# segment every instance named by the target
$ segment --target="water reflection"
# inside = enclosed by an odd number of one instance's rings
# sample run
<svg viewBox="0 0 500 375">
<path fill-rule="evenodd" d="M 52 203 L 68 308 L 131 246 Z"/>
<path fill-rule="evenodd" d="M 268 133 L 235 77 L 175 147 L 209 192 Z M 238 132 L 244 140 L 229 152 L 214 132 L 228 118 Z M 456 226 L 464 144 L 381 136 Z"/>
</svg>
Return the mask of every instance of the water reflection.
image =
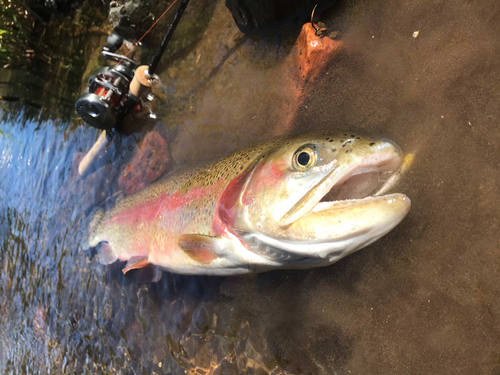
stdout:
<svg viewBox="0 0 500 375">
<path fill-rule="evenodd" d="M 393 0 L 368 4 L 345 1 L 334 8 L 325 23 L 343 30 L 346 49 L 328 66 L 285 129 L 283 118 L 293 106 L 278 74 L 291 47 L 282 41 L 233 40 L 238 33 L 230 22 L 222 2 L 218 3 L 203 43 L 165 73 L 163 79 L 166 102 L 150 127 L 165 140 L 172 163 L 207 159 L 288 130 L 345 126 L 394 139 L 407 153 L 417 151 L 415 161 L 397 188 L 412 197 L 413 209 L 402 224 L 382 240 L 328 268 L 299 271 L 279 271 L 239 278 L 189 277 L 164 273 L 159 284 L 141 284 L 148 274 L 121 275 L 123 264 L 99 265 L 92 253 L 79 250 L 84 214 L 119 191 L 118 182 L 150 128 L 129 136 L 117 136 L 89 173 L 80 179 L 75 172 L 75 155 L 89 149 L 99 134 L 75 121 L 71 124 L 10 119 L 0 123 L 0 238 L 0 368 L 3 373 L 114 373 L 198 374 L 467 373 L 493 373 L 500 368 L 498 321 L 500 317 L 498 240 L 500 208 L 498 105 L 500 81 L 498 57 L 498 3 L 491 1 L 479 5 L 466 2 L 438 3 L 421 0 L 409 7 Z M 262 56 L 258 63 L 247 56 Z"/>
</svg>

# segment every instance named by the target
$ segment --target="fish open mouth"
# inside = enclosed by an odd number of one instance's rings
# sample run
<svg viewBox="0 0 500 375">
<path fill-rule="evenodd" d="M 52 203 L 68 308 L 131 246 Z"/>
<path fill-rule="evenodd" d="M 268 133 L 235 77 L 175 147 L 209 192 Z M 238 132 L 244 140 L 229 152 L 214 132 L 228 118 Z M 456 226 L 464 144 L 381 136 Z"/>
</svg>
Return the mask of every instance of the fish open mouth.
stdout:
<svg viewBox="0 0 500 375">
<path fill-rule="evenodd" d="M 388 152 L 381 155 L 375 154 L 375 157 L 368 157 L 355 161 L 351 164 L 334 168 L 327 174 L 294 205 L 279 221 L 279 226 L 286 226 L 301 218 L 308 213 L 320 211 L 332 208 L 336 205 L 354 204 L 358 201 L 364 199 L 376 199 L 377 191 L 382 191 L 384 186 L 397 171 L 401 161 L 401 153 L 399 149 L 394 148 L 392 152 Z"/>
<path fill-rule="evenodd" d="M 346 179 L 335 184 L 320 200 L 314 207 L 312 211 L 314 212 L 330 208 L 334 203 L 349 201 L 356 201 L 362 199 L 368 199 L 379 195 L 376 193 L 382 190 L 382 189 L 396 172 L 396 170 L 386 171 L 382 171 L 375 167 L 374 170 L 355 174 L 347 175 Z"/>
</svg>

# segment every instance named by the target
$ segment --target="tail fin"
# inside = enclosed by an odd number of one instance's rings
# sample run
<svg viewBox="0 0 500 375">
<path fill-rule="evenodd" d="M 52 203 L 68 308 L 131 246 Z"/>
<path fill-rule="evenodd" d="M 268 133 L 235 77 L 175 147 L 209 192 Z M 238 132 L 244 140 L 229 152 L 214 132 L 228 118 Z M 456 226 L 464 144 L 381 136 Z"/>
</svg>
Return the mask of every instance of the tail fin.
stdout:
<svg viewBox="0 0 500 375">
<path fill-rule="evenodd" d="M 99 207 L 95 207 L 84 219 L 84 223 L 80 226 L 83 233 L 83 239 L 81 245 L 82 249 L 87 249 L 91 247 L 95 247 L 98 243 L 95 238 L 99 232 L 101 222 L 104 216 L 105 211 Z"/>
<path fill-rule="evenodd" d="M 101 223 L 104 216 L 105 212 L 102 208 L 98 207 L 93 209 L 87 217 L 88 225 L 81 225 L 84 231 L 82 244 L 81 245 L 82 249 L 87 249 L 91 247 L 96 247 L 97 253 L 97 260 L 102 264 L 110 264 L 115 262 L 118 258 L 112 247 L 108 242 L 97 239 L 101 233 L 102 229 Z"/>
<path fill-rule="evenodd" d="M 101 207 L 96 207 L 90 211 L 90 213 L 84 216 L 81 225 L 82 237 L 81 248 L 84 250 L 95 247 L 97 251 L 97 260 L 103 264 L 110 264 L 116 261 L 118 257 L 110 243 L 109 243 L 104 239 L 102 237 L 104 230 L 104 226 L 102 222 L 106 215 L 108 209 L 117 204 L 124 198 L 124 194 L 122 192 L 118 192 L 105 200 L 102 205 L 105 209 Z"/>
</svg>

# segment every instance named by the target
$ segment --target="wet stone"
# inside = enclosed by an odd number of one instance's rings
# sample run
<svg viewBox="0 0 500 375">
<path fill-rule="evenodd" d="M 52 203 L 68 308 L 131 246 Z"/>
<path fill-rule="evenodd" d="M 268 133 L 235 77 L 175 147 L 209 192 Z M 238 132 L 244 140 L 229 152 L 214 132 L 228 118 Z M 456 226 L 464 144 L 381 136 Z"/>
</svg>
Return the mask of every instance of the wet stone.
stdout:
<svg viewBox="0 0 500 375">
<path fill-rule="evenodd" d="M 191 321 L 191 314 L 190 309 L 189 311 L 181 300 L 177 300 L 172 304 L 171 311 L 173 317 L 172 322 L 177 329 L 181 332 L 184 332 L 188 327 Z"/>
<path fill-rule="evenodd" d="M 231 12 L 236 23 L 241 31 L 253 35 L 272 35 L 284 30 L 288 31 L 297 29 L 303 23 L 310 19 L 312 9 L 318 4 L 320 10 L 332 5 L 336 0 L 275 0 L 271 1 L 259 0 L 226 0 L 226 5 Z"/>
<path fill-rule="evenodd" d="M 199 306 L 197 310 L 194 312 L 192 317 L 191 332 L 197 334 L 205 334 L 210 328 L 212 321 L 212 316 L 210 316 L 207 310 L 204 306 Z"/>
<path fill-rule="evenodd" d="M 149 185 L 163 174 L 170 162 L 170 158 L 166 141 L 158 132 L 154 131 L 148 133 L 135 150 L 131 160 L 123 169 L 119 176 L 118 183 L 119 187 L 124 190 L 127 195 L 131 194 Z"/>
<path fill-rule="evenodd" d="M 230 363 L 228 360 L 224 359 L 218 366 L 213 373 L 215 375 L 235 375 L 240 374 L 237 364 L 233 363 Z"/>
</svg>

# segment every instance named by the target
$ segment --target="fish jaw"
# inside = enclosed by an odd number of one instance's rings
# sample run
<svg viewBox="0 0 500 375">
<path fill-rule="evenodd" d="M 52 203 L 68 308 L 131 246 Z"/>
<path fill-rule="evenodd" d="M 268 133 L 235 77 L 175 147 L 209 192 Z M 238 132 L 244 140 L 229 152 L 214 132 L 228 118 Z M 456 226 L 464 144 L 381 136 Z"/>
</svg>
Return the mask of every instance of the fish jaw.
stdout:
<svg viewBox="0 0 500 375">
<path fill-rule="evenodd" d="M 352 253 L 369 245 L 388 233 L 404 219 L 411 207 L 411 201 L 406 195 L 397 193 L 383 196 L 369 197 L 358 199 L 328 202 L 320 202 L 314 206 L 313 211 L 289 225 L 283 232 L 281 236 L 270 236 L 261 232 L 247 233 L 240 232 L 240 239 L 247 244 L 248 248 L 264 257 L 277 261 L 282 260 L 281 268 L 305 268 L 329 265 Z"/>
<path fill-rule="evenodd" d="M 385 196 L 371 197 L 350 200 L 318 203 L 311 212 L 288 226 L 286 230 L 286 238 L 275 238 L 260 234 L 256 235 L 257 240 L 279 249 L 286 250 L 296 256 L 307 258 L 309 263 L 313 257 L 325 265 L 333 263 L 346 256 L 374 242 L 386 234 L 402 221 L 411 208 L 411 202 L 405 194 L 390 194 Z"/>
</svg>

